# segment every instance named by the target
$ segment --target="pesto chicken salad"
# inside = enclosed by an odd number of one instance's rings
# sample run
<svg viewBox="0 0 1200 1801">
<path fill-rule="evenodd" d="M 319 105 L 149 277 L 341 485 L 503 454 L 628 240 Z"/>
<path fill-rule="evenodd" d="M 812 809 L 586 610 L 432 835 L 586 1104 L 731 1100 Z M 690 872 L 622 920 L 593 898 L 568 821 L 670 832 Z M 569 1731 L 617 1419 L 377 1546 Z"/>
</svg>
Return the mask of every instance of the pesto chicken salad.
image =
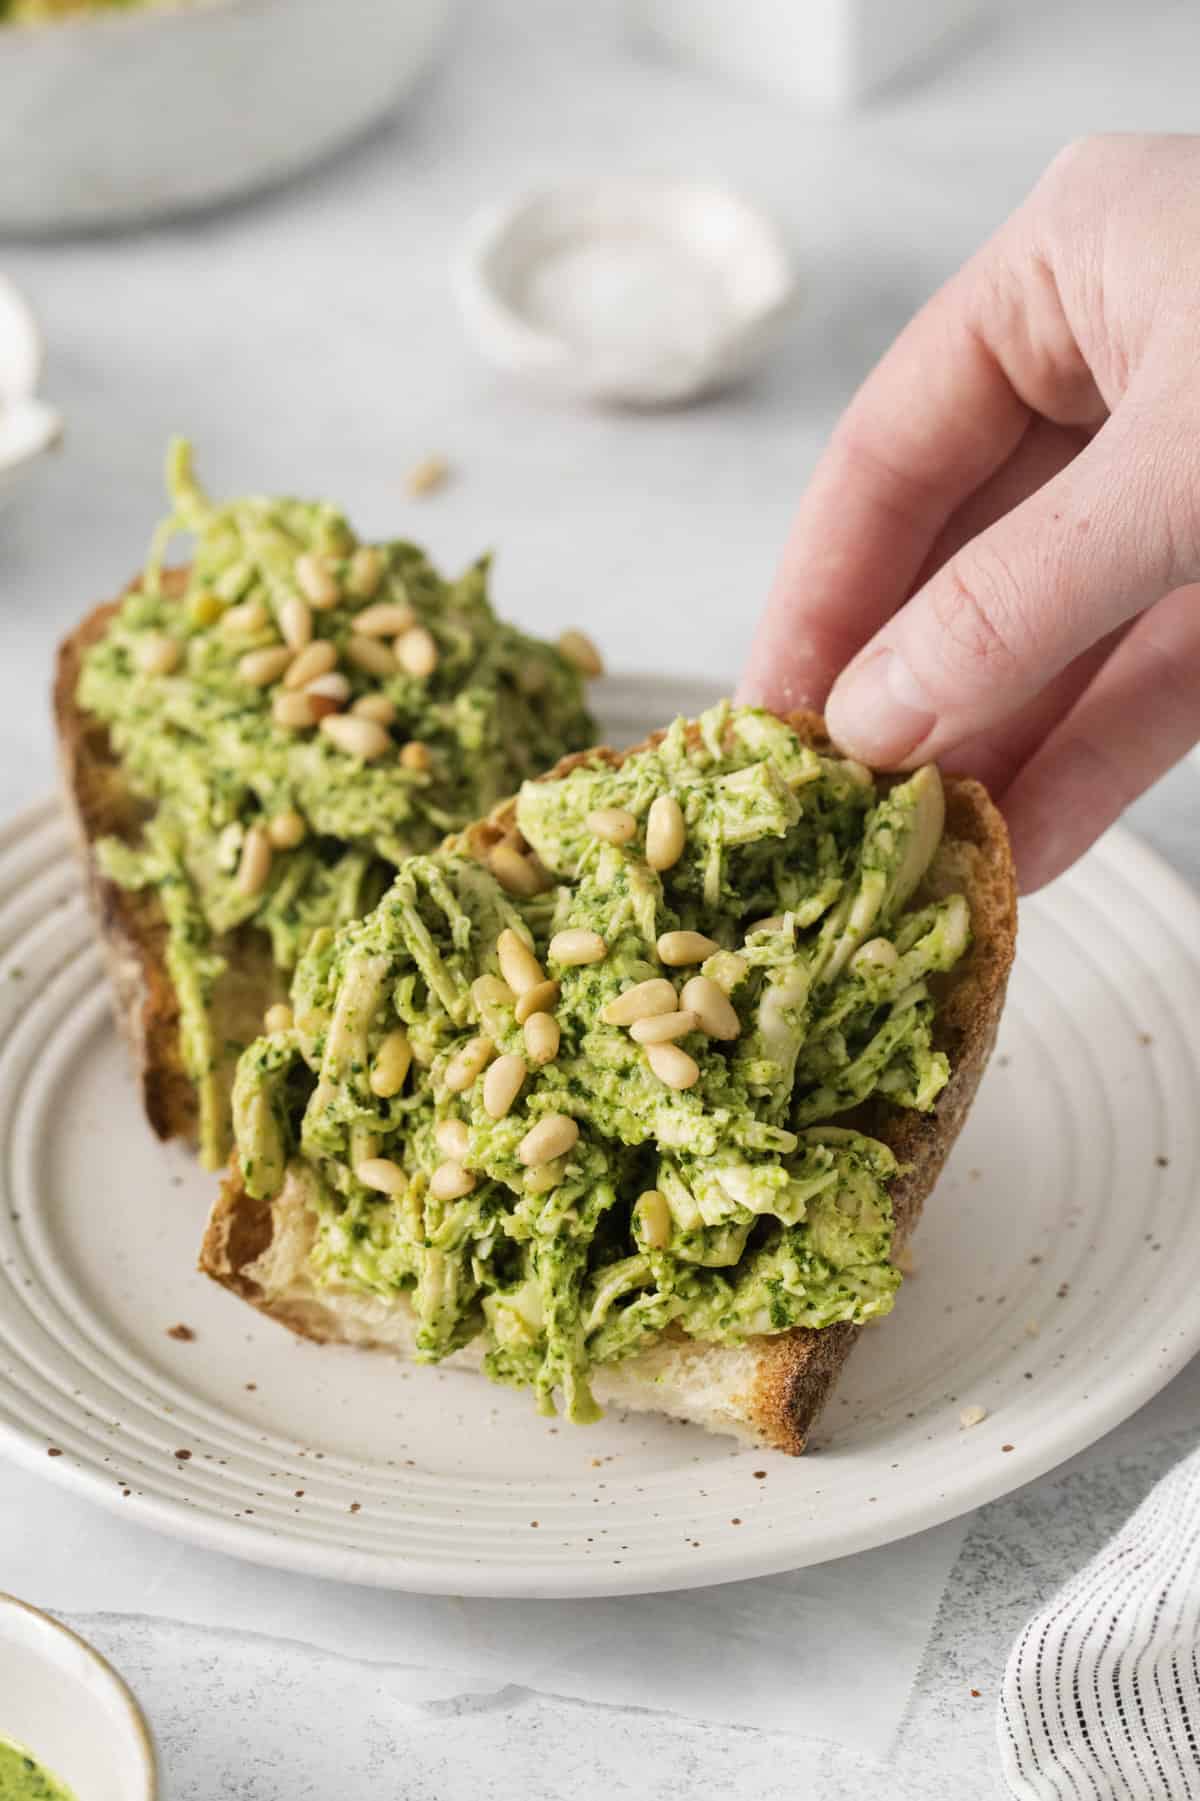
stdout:
<svg viewBox="0 0 1200 1801">
<path fill-rule="evenodd" d="M 167 470 L 172 511 L 157 535 L 145 571 L 84 657 L 76 695 L 79 709 L 104 723 L 123 780 L 146 805 L 145 824 L 135 841 L 104 838 L 96 849 L 103 872 L 119 886 L 156 893 L 167 922 L 166 966 L 178 1000 L 183 1060 L 198 1092 L 202 1154 L 215 1167 L 228 1149 L 228 1093 L 233 1061 L 256 1028 L 232 1039 L 216 1001 L 243 963 L 248 930 L 281 975 L 280 990 L 314 934 L 356 919 L 380 901 L 400 866 L 481 814 L 523 780 L 596 735 L 583 700 L 583 676 L 599 669 L 595 649 L 581 633 L 565 633 L 559 649 L 498 620 L 489 601 L 486 559 L 447 582 L 412 542 L 362 542 L 334 506 L 300 500 L 251 497 L 216 505 L 196 482 L 187 443 L 173 445 Z M 185 572 L 163 570 L 165 550 L 179 532 L 194 538 L 193 560 Z"/>
<path fill-rule="evenodd" d="M 364 1294 L 412 1307 L 417 1356 L 432 1362 L 479 1338 L 493 1379 L 533 1389 L 541 1409 L 594 1418 L 593 1372 L 673 1334 L 721 1346 L 797 1327 L 868 1321 L 889 1311 L 900 1278 L 891 1263 L 893 1152 L 863 1131 L 856 1109 L 878 1097 L 900 1108 L 930 1110 L 950 1073 L 932 1037 L 936 982 L 968 949 L 971 921 L 962 895 L 924 901 L 919 887 L 943 835 L 944 801 L 936 768 L 878 785 L 866 768 L 805 744 L 785 722 L 761 711 L 721 706 L 620 762 L 597 752 L 559 778 L 524 783 L 512 817 L 404 861 L 374 912 L 343 929 L 319 928 L 299 961 L 288 1014 L 242 1056 L 233 1097 L 237 1151 L 244 1188 L 267 1201 L 298 1184 L 312 1218 L 307 1274 L 319 1290 Z"/>
</svg>

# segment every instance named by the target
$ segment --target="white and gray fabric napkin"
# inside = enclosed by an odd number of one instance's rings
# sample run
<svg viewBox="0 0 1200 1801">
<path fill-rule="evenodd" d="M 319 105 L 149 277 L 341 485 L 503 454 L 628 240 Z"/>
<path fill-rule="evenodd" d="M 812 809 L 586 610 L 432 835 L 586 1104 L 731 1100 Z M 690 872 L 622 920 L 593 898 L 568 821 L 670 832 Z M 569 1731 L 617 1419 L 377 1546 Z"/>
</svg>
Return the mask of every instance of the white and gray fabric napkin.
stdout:
<svg viewBox="0 0 1200 1801">
<path fill-rule="evenodd" d="M 1010 1656 L 1001 1694 L 998 1726 L 1002 1767 L 1011 1793 L 1021 1801 L 1196 1801 L 1200 1796 L 1200 1450 L 1187 1457 L 1155 1487 L 1128 1522 L 1025 1628 Z"/>
</svg>

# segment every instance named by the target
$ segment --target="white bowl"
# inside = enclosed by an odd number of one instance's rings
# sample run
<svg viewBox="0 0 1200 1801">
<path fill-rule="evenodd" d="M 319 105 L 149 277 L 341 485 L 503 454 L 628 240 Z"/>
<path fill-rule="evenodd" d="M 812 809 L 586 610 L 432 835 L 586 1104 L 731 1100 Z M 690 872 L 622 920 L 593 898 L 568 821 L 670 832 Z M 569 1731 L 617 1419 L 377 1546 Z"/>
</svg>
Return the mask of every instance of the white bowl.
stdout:
<svg viewBox="0 0 1200 1801">
<path fill-rule="evenodd" d="M 155 1754 L 148 1727 L 130 1691 L 105 1660 L 83 1640 L 43 1612 L 8 1595 L 0 1594 L 0 1736 L 21 1745 L 72 1791 L 77 1801 L 155 1801 L 158 1791 Z"/>
<path fill-rule="evenodd" d="M 796 300 L 796 288 L 788 252 L 773 223 L 747 201 L 726 189 L 691 183 L 626 179 L 531 193 L 475 219 L 456 268 L 455 288 L 464 320 L 479 349 L 496 365 L 566 394 L 602 402 L 639 406 L 672 405 L 724 385 L 746 372 L 769 350 Z"/>
<path fill-rule="evenodd" d="M 0 24 L 0 228 L 44 230 L 126 222 L 214 203 L 291 174 L 366 129 L 415 84 L 430 62 L 453 12 L 453 0 L 182 0 L 178 6 L 90 12 L 46 24 Z"/>
<path fill-rule="evenodd" d="M 60 416 L 36 397 L 44 353 L 41 334 L 29 304 L 11 283 L 0 275 L 0 506 L 4 506 L 47 451 L 58 445 L 63 425 Z"/>
</svg>

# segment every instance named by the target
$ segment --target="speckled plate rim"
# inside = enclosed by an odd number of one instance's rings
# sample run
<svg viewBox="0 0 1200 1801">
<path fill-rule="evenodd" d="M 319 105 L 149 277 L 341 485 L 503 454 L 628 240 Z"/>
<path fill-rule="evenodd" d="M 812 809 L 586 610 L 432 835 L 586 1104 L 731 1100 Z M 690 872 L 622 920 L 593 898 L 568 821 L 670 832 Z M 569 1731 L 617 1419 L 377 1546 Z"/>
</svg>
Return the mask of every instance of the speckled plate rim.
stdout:
<svg viewBox="0 0 1200 1801">
<path fill-rule="evenodd" d="M 643 1592 L 705 1585 L 772 1573 L 868 1549 L 931 1527 L 1025 1484 L 1098 1439 L 1151 1398 L 1200 1348 L 1200 1316 L 1181 1313 L 1149 1327 L 1139 1354 L 1106 1373 L 1069 1417 L 1032 1406 L 1022 1421 L 1019 1443 L 1001 1460 L 984 1459 L 955 1471 L 953 1483 L 934 1495 L 914 1493 L 852 1519 L 805 1521 L 797 1537 L 783 1533 L 770 1545 L 714 1545 L 696 1562 L 663 1553 L 654 1564 L 625 1572 L 592 1564 L 571 1569 L 518 1562 L 487 1565 L 389 1554 L 274 1532 L 243 1521 L 237 1524 L 152 1494 L 139 1498 L 135 1514 L 144 1523 L 207 1548 L 271 1566 L 366 1584 L 414 1591 L 536 1598 Z M 1125 830 L 1112 831 L 1091 856 L 1142 892 L 1156 894 L 1158 912 L 1194 927 L 1194 941 L 1200 944 L 1200 899 L 1162 860 Z M 45 1434 L 0 1419 L 0 1448 L 24 1465 L 119 1513 L 123 1506 L 108 1478 L 63 1456 L 47 1468 Z M 0 832 L 0 846 L 54 816 L 52 801 L 27 812 Z M 1174 1247 L 1200 1261 L 1200 1212 L 1189 1244 Z M 1160 1001 L 1169 1010 L 1173 998 L 1160 984 Z M 1196 1124 L 1186 1120 L 1182 1125 L 1195 1141 Z M 1162 1259 L 1164 1286 L 1168 1267 L 1181 1259 Z"/>
</svg>

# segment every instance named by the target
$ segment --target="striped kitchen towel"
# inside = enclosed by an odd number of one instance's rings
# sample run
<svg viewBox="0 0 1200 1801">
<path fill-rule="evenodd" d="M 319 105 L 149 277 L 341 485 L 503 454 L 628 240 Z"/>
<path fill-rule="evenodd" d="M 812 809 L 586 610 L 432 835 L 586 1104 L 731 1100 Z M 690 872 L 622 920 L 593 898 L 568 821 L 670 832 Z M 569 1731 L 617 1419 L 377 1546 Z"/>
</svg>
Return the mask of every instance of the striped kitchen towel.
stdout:
<svg viewBox="0 0 1200 1801">
<path fill-rule="evenodd" d="M 1187 1458 L 1159 1483 L 1117 1536 L 1026 1627 L 1010 1657 L 1003 1684 L 998 1723 L 1002 1767 L 1011 1793 L 1022 1801 L 1200 1801 L 1200 1451 Z"/>
</svg>

